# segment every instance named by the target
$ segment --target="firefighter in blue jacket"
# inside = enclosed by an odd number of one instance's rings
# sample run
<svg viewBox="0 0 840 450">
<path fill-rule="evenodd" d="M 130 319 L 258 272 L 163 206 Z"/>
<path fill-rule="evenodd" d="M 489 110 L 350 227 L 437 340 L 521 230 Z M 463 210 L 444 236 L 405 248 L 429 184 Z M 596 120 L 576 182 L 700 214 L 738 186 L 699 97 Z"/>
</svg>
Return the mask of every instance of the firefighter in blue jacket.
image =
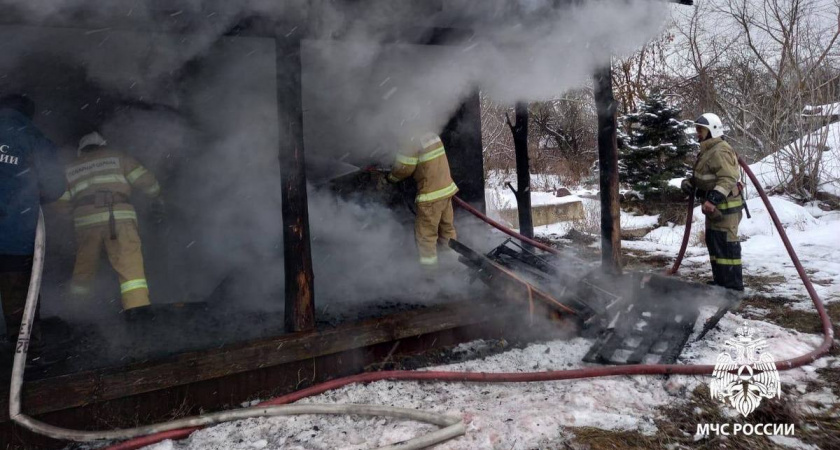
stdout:
<svg viewBox="0 0 840 450">
<path fill-rule="evenodd" d="M 33 125 L 34 103 L 24 95 L 11 95 L 0 98 L 0 294 L 7 335 L 11 342 L 15 342 L 20 327 L 31 274 L 34 250 L 34 242 L 40 206 L 58 199 L 66 189 L 63 168 L 58 159 L 56 146 Z M 39 331 L 36 325 L 32 333 L 32 345 L 38 344 Z"/>
</svg>

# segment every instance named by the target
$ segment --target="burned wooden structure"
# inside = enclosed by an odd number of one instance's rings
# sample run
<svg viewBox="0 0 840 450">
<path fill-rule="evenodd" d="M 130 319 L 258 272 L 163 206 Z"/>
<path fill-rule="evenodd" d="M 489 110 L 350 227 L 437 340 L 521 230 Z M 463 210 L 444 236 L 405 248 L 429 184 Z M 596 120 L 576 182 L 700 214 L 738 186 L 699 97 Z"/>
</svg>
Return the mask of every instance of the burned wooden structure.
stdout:
<svg viewBox="0 0 840 450">
<path fill-rule="evenodd" d="M 221 38 L 254 36 L 274 40 L 281 187 L 284 288 L 284 322 L 287 334 L 241 342 L 214 349 L 194 351 L 119 367 L 101 368 L 39 379 L 25 383 L 23 410 L 45 421 L 67 427 L 86 428 L 127 426 L 158 421 L 177 410 L 185 414 L 234 406 L 251 398 L 292 391 L 324 380 L 353 373 L 392 357 L 425 351 L 471 339 L 504 336 L 512 340 L 511 329 L 529 330 L 528 326 L 514 327 L 510 324 L 527 320 L 522 308 L 490 302 L 477 309 L 473 300 L 409 311 L 340 326 L 327 330 L 316 330 L 317 300 L 311 246 L 307 188 L 301 49 L 304 41 L 312 36 L 319 23 L 319 1 L 312 0 L 296 14 L 273 19 L 257 16 L 239 17 L 220 32 Z M 78 29 L 80 33 L 96 33 L 106 30 L 127 30 L 140 33 L 153 31 L 187 35 L 215 12 L 179 7 L 177 2 L 152 2 L 146 16 L 117 13 L 42 19 L 12 12 L 0 18 L 0 26 Z M 599 146 L 602 206 L 603 262 L 606 269 L 619 270 L 620 241 L 618 207 L 617 151 L 615 143 L 615 103 L 612 97 L 608 68 L 596 75 L 596 99 L 599 115 Z M 441 133 L 462 199 L 484 209 L 484 181 L 479 98 L 477 92 L 465 99 Z M 458 45 L 470 38 L 470 30 L 456 28 L 404 27 L 387 30 L 392 42 L 422 45 Z M 59 443 L 30 434 L 9 422 L 6 394 L 0 394 L 0 440 L 13 448 L 58 448 Z M 440 9 L 441 1 L 415 2 L 420 16 Z M 528 174 L 527 142 L 523 158 L 517 145 L 518 174 Z M 516 121 L 519 126 L 526 119 L 527 110 L 519 106 Z M 347 8 L 362 8 L 362 2 L 346 1 Z M 521 181 L 518 191 L 524 195 L 529 187 Z M 529 201 L 524 201 L 522 213 L 528 212 Z"/>
<path fill-rule="evenodd" d="M 137 416 L 143 422 L 160 421 L 176 410 L 195 413 L 200 410 L 226 408 L 256 396 L 288 392 L 317 382 L 360 371 L 372 364 L 389 360 L 482 337 L 512 337 L 506 327 L 519 316 L 511 308 L 488 305 L 486 311 L 476 314 L 475 301 L 456 302 L 315 330 L 316 297 L 309 220 L 302 87 L 302 42 L 312 37 L 319 20 L 319 1 L 312 1 L 292 15 L 270 18 L 257 15 L 238 18 L 223 30 L 212 30 L 219 40 L 253 37 L 274 40 L 281 196 L 283 257 L 284 285 L 284 321 L 286 334 L 247 340 L 207 350 L 197 350 L 123 365 L 55 375 L 40 375 L 24 384 L 23 409 L 28 414 L 65 427 L 94 428 L 137 425 Z M 149 2 L 144 14 L 127 12 L 41 18 L 14 10 L 0 18 L 0 27 L 24 27 L 28 30 L 75 30 L 78 35 L 90 36 L 111 31 L 192 35 L 214 13 L 212 9 L 191 11 L 188 4 Z M 483 209 L 484 189 L 479 98 L 477 92 L 465 99 L 441 133 L 462 197 Z M 0 439 L 6 448 L 58 448 L 64 444 L 25 431 L 9 421 L 7 391 L 0 395 Z M 393 30 L 387 41 L 436 46 L 455 45 L 469 37 L 469 30 L 445 28 L 407 28 Z M 26 87 L 28 93 L 37 99 L 49 95 L 73 95 L 55 80 Z M 439 10 L 440 2 L 416 2 L 419 15 Z M 27 70 L 40 70 L 46 60 L 32 62 Z M 141 100 L 140 109 L 159 108 Z M 354 2 L 346 2 L 347 9 L 362 7 Z M 97 126 L 94 120 L 73 127 Z M 0 376 L 3 386 L 8 384 L 7 372 Z M 185 67 L 203 64 L 199 58 Z"/>
</svg>

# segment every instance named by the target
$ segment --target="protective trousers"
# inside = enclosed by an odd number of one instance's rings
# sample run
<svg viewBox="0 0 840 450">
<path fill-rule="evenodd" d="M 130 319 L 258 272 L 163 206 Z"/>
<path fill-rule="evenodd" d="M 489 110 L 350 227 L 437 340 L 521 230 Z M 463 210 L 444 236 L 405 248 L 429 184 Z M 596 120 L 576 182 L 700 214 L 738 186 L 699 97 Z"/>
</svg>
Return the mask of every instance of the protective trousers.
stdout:
<svg viewBox="0 0 840 450">
<path fill-rule="evenodd" d="M 30 281 L 33 258 L 32 256 L 0 255 L 0 297 L 5 323 L 7 336 L 10 342 L 16 342 L 22 321 L 23 314 Z M 39 302 L 31 334 L 30 346 L 34 347 L 40 343 L 40 333 L 39 316 L 40 302 Z"/>
<path fill-rule="evenodd" d="M 150 305 L 149 292 L 144 270 L 141 243 L 135 222 L 130 220 L 115 222 L 116 239 L 111 239 L 111 230 L 108 223 L 75 229 L 78 247 L 71 291 L 78 296 L 84 296 L 90 293 L 98 267 L 101 252 L 104 247 L 111 265 L 119 276 L 122 304 L 124 310 Z"/>
<path fill-rule="evenodd" d="M 438 263 L 437 252 L 437 247 L 439 240 L 442 245 L 448 246 L 448 241 L 457 237 L 454 225 L 454 215 L 451 197 L 445 199 L 429 202 L 417 203 L 417 210 L 415 226 L 415 235 L 420 257 L 420 263 L 425 266 L 434 266 Z"/>
<path fill-rule="evenodd" d="M 716 214 L 706 215 L 706 222 L 705 239 L 708 250 L 715 284 L 726 288 L 743 291 L 743 280 L 740 242 L 738 238 L 738 228 L 742 215 L 741 211 L 729 214 L 722 214 L 716 210 Z"/>
</svg>

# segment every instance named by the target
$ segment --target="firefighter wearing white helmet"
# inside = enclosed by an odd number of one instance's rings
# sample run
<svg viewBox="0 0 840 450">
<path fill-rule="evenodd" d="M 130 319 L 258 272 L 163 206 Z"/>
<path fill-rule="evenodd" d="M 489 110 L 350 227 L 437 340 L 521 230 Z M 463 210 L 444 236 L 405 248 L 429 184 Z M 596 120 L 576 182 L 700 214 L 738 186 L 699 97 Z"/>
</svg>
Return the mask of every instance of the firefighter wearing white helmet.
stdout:
<svg viewBox="0 0 840 450">
<path fill-rule="evenodd" d="M 707 113 L 700 116 L 695 122 L 695 127 L 704 128 L 709 131 L 709 138 L 718 138 L 723 136 L 723 125 L 718 115 L 711 113 Z"/>
<path fill-rule="evenodd" d="M 77 252 L 72 282 L 70 287 L 72 296 L 79 300 L 85 299 L 91 292 L 101 252 L 104 250 L 119 279 L 122 305 L 126 311 L 150 305 L 149 291 L 144 269 L 141 243 L 137 229 L 137 214 L 130 200 L 133 189 L 139 190 L 153 200 L 152 207 L 153 213 L 160 218 L 164 212 L 160 186 L 154 175 L 132 157 L 120 151 L 107 146 L 107 141 L 96 131 L 81 137 L 78 147 L 78 157 L 65 170 L 68 189 L 60 200 L 67 210 L 72 209 L 76 234 Z"/>
<path fill-rule="evenodd" d="M 694 122 L 700 144 L 700 151 L 695 162 L 692 177 L 682 181 L 682 189 L 689 194 L 694 194 L 703 202 L 701 209 L 706 218 L 705 239 L 709 254 L 714 280 L 714 284 L 739 291 L 743 290 L 741 251 L 738 230 L 744 205 L 739 182 L 739 171 L 736 153 L 724 139 L 722 122 L 716 114 L 705 113 Z"/>
</svg>

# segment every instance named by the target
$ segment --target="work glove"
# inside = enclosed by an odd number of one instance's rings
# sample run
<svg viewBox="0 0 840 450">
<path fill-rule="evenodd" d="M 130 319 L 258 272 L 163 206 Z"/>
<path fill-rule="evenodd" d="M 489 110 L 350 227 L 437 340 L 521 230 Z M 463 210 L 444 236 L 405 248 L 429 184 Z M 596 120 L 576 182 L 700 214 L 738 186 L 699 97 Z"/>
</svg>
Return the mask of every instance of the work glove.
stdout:
<svg viewBox="0 0 840 450">
<path fill-rule="evenodd" d="M 725 201 L 726 197 L 717 190 L 711 190 L 707 192 L 706 200 L 716 206 Z"/>
<path fill-rule="evenodd" d="M 693 195 L 695 189 L 693 185 L 690 180 L 691 179 L 683 179 L 680 187 L 682 191 L 686 194 L 690 196 Z"/>
<path fill-rule="evenodd" d="M 723 216 L 720 210 L 714 204 L 707 200 L 701 205 L 701 212 L 706 216 L 708 220 L 715 221 L 719 221 Z"/>
<path fill-rule="evenodd" d="M 706 199 L 701 208 L 701 210 L 710 220 L 715 221 L 722 219 L 722 214 L 716 205 L 718 205 L 726 200 L 726 196 L 715 190 L 711 190 L 706 194 Z"/>
<path fill-rule="evenodd" d="M 162 223 L 166 218 L 166 209 L 164 200 L 158 196 L 151 204 L 150 212 L 152 220 L 156 223 Z"/>
</svg>

